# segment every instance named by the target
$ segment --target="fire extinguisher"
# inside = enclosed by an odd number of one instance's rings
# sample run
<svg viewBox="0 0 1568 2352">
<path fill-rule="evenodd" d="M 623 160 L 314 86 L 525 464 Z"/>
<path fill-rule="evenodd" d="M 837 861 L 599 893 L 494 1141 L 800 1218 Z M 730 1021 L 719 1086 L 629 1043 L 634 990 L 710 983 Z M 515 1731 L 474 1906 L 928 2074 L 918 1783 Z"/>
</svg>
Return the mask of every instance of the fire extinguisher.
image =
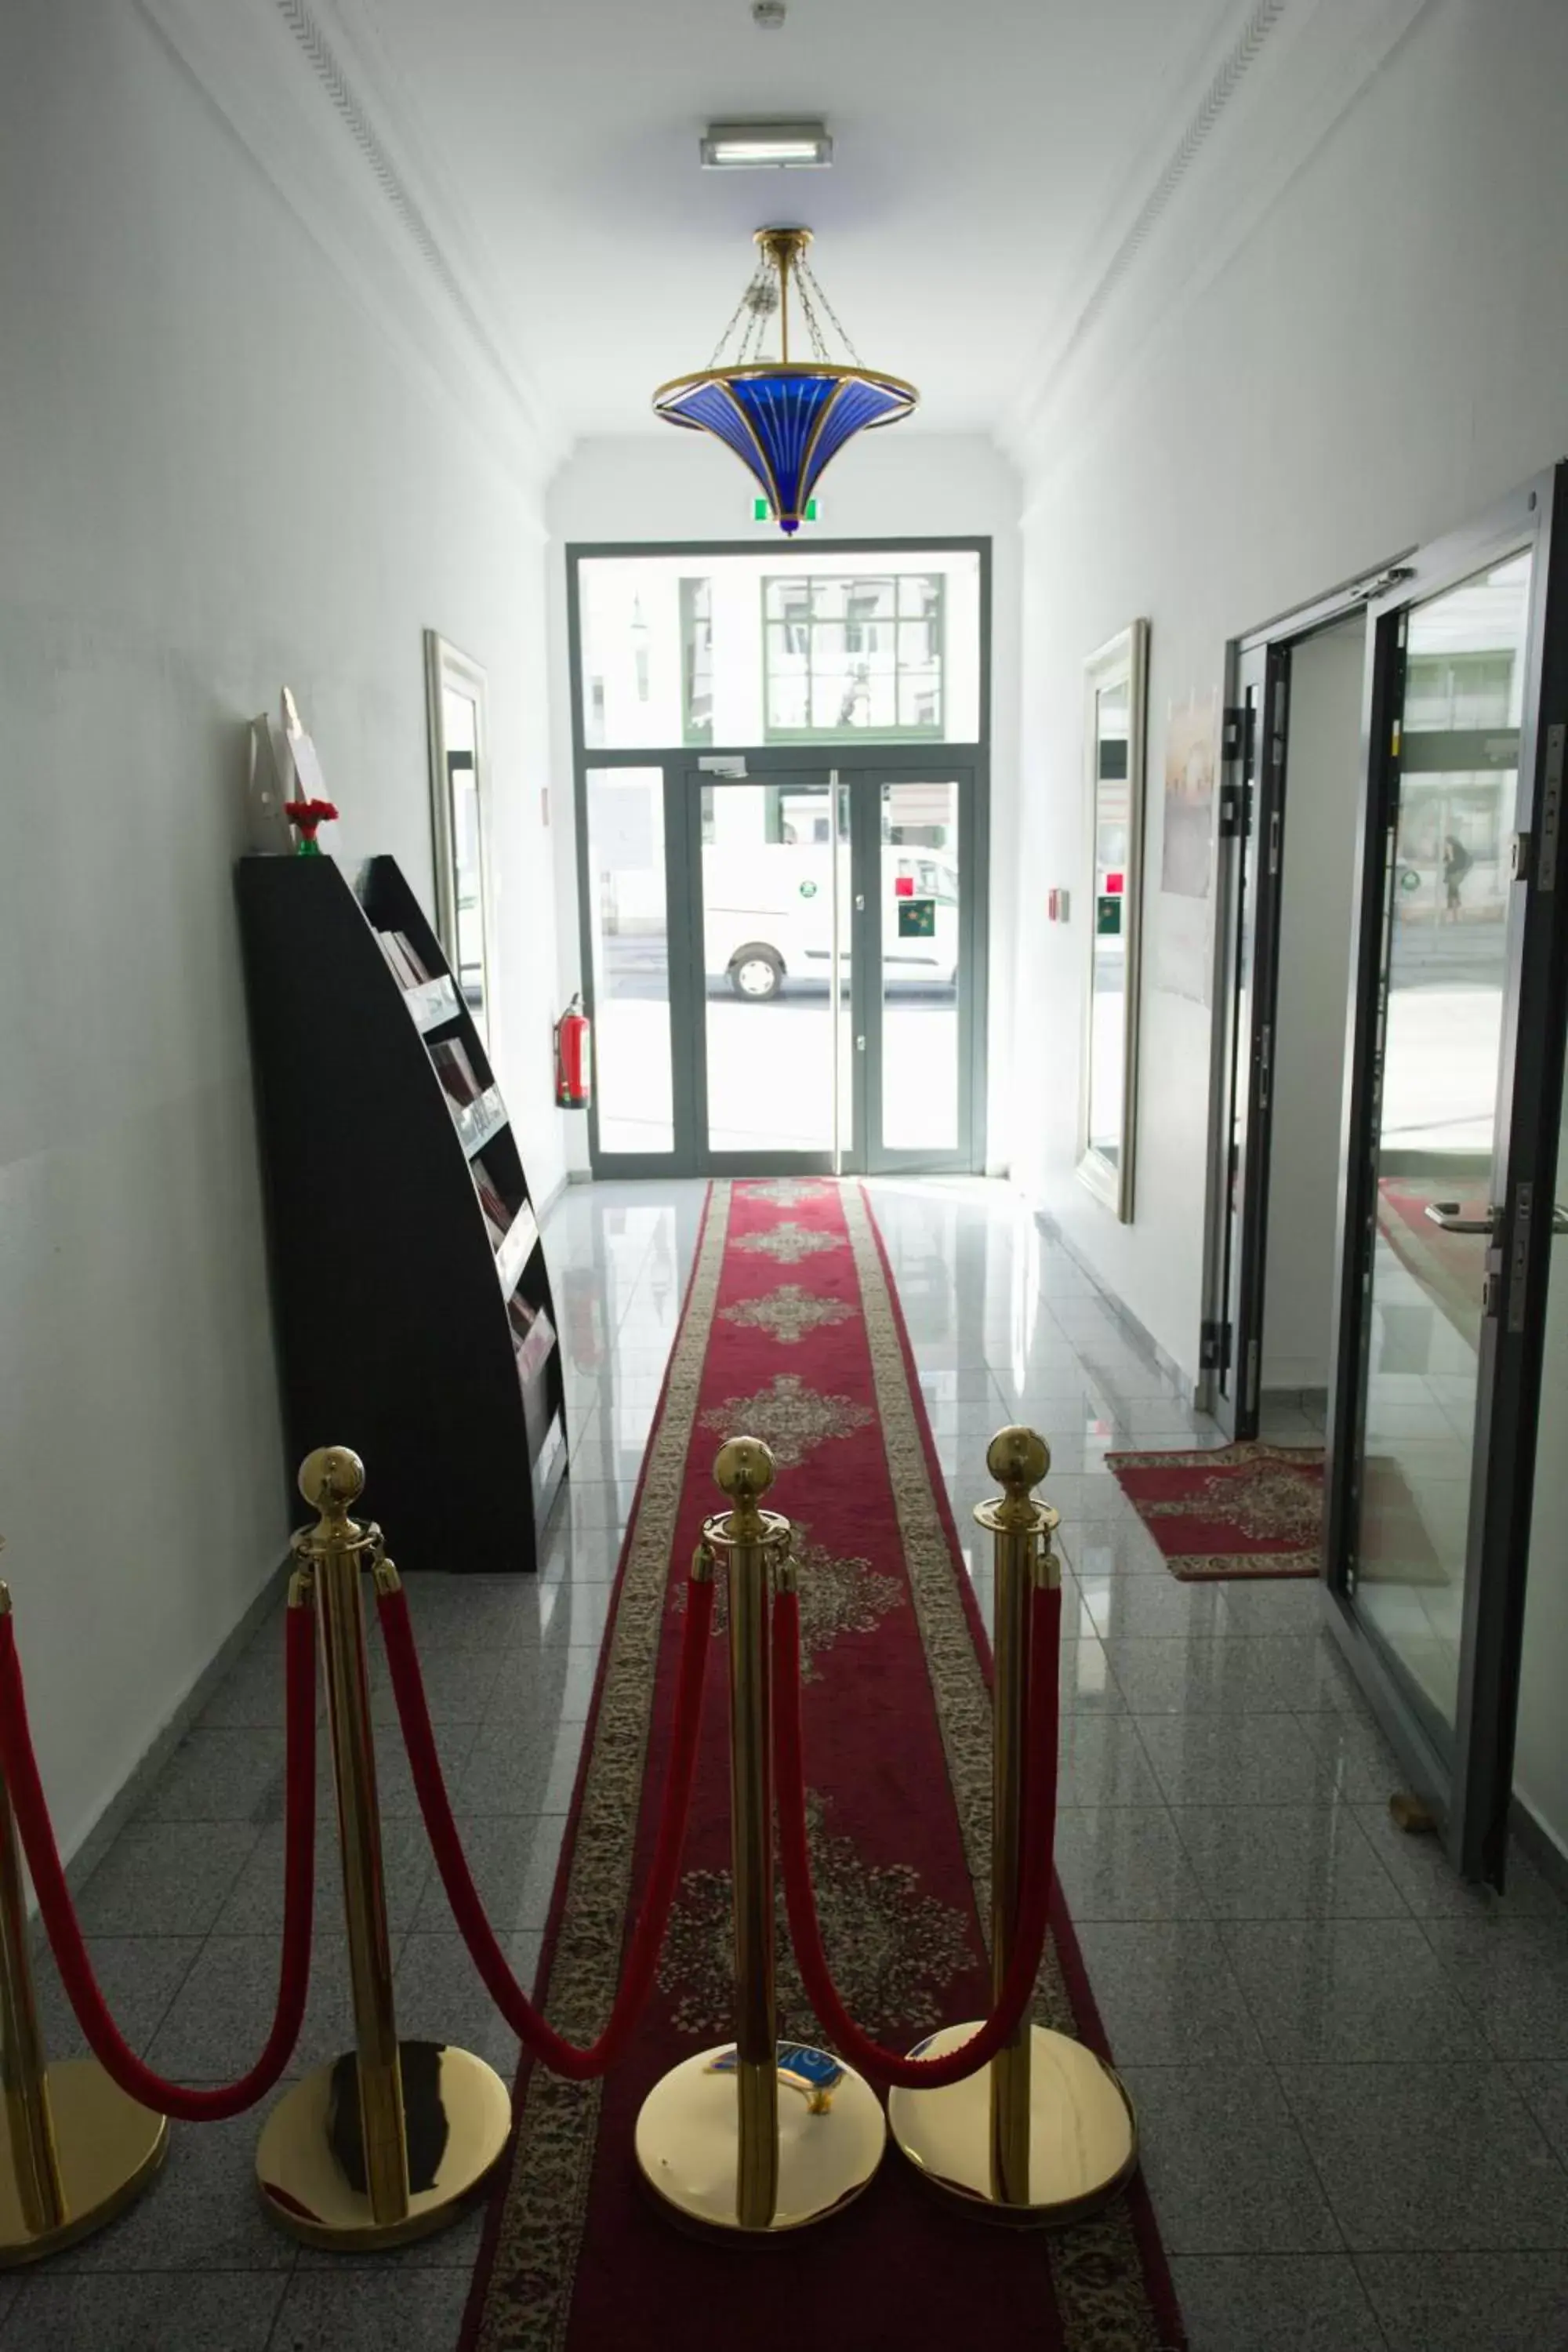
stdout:
<svg viewBox="0 0 1568 2352">
<path fill-rule="evenodd" d="M 583 1007 L 581 993 L 574 993 L 567 1009 L 554 1027 L 555 1098 L 559 1108 L 587 1109 L 590 1098 L 590 1024 Z"/>
</svg>

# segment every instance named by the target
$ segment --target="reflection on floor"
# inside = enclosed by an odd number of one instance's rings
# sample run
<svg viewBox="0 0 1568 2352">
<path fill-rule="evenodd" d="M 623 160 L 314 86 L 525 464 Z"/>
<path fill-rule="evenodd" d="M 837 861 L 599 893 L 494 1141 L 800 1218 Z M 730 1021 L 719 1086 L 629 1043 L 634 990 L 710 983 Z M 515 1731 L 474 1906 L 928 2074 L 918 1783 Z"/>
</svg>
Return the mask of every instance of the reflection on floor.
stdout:
<svg viewBox="0 0 1568 2352">
<path fill-rule="evenodd" d="M 1385 1812 L 1397 1773 L 1317 1624 L 1313 1585 L 1178 1585 L 1102 1465 L 1108 1449 L 1208 1438 L 1085 1279 L 1001 1184 L 887 1182 L 873 1184 L 951 1492 L 965 1528 L 995 1426 L 1022 1417 L 1049 1434 L 1068 1573 L 1059 1866 L 1108 2027 L 1141 2111 L 1145 2162 L 1196 2352 L 1548 2352 L 1568 2339 L 1568 1911 L 1522 1861 L 1501 1905 L 1459 1887 L 1430 1843 L 1400 1837 Z M 575 1473 L 538 1583 L 498 1577 L 411 1590 L 440 1735 L 476 1875 L 521 1969 L 537 1954 L 619 1540 L 696 1238 L 700 1185 L 574 1189 L 545 1227 L 572 1387 Z M 451 2352 L 478 2242 L 478 2220 L 395 2257 L 352 2262 L 300 2252 L 262 2221 L 250 2187 L 255 2121 L 176 2134 L 168 2176 L 141 2210 L 43 2273 L 0 2283 L 0 2352 Z M 275 1623 L 237 1666 L 87 1890 L 84 1911 L 105 1985 L 132 2037 L 157 2065 L 196 2081 L 228 2074 L 259 2043 L 271 2006 L 279 1919 L 281 1684 Z M 377 1667 L 376 1689 L 401 2027 L 468 2043 L 509 2074 L 516 2053 L 468 1965 L 429 1864 Z M 331 1834 L 323 1835 L 317 1982 L 300 2064 L 350 2042 Z M 77 2046 L 52 1984 L 46 2016 L 57 2055 Z M 976 1542 L 969 1568 L 988 1607 L 990 1570 Z M 1313 1443 L 1305 1419 L 1268 1433 Z"/>
<path fill-rule="evenodd" d="M 1449 1731 L 1455 1720 L 1470 1492 L 1470 1464 L 1477 1397 L 1480 1287 L 1476 1285 L 1471 1332 L 1442 1307 L 1380 1233 L 1374 1249 L 1373 1305 L 1367 1397 L 1365 1496 L 1360 1546 L 1359 1609 Z"/>
</svg>

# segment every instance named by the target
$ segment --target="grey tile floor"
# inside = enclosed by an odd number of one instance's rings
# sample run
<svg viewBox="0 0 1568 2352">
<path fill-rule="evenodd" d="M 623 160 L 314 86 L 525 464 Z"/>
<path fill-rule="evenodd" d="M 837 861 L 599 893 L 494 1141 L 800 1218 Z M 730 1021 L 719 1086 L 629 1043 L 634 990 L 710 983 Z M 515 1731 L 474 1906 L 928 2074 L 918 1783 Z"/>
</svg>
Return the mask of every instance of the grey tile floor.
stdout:
<svg viewBox="0 0 1568 2352">
<path fill-rule="evenodd" d="M 1028 1419 L 1050 1437 L 1068 1570 L 1059 1866 L 1108 2028 L 1142 2115 L 1144 2164 L 1197 2352 L 1568 2352 L 1568 1907 L 1524 1864 L 1500 1904 L 1460 1887 L 1432 1844 L 1400 1837 L 1385 1811 L 1398 1772 L 1318 1624 L 1314 1587 L 1177 1586 L 1103 1465 L 1108 1450 L 1218 1435 L 1186 1411 L 1071 1259 L 1045 1239 L 1004 1185 L 886 1181 L 873 1186 L 977 1597 L 990 1609 L 990 1569 L 967 1513 L 985 1492 L 984 1444 L 1001 1421 Z M 546 1225 L 567 1371 L 576 1470 L 537 1580 L 409 1580 L 437 1726 L 477 1878 L 522 1972 L 536 1960 L 620 1538 L 699 1227 L 701 1185 L 574 1187 Z M 166 2178 L 136 2212 L 43 2273 L 0 2281 L 0 2352 L 451 2352 L 477 2247 L 478 2220 L 396 2258 L 348 2262 L 297 2251 L 260 2218 L 250 2189 L 256 2120 L 176 2134 Z M 86 1888 L 82 1908 L 104 1983 L 130 2037 L 156 2064 L 195 2082 L 228 2073 L 266 2031 L 280 1902 L 281 1636 L 266 1624 Z M 467 2043 L 510 2074 L 516 2053 L 468 1965 L 426 1853 L 374 1663 L 401 2027 Z M 321 1940 L 300 2067 L 349 2043 L 330 1821 L 321 1834 Z M 56 1985 L 43 1986 L 55 2053 L 79 2047 Z M 1271 1433 L 1311 1442 L 1305 1417 Z"/>
</svg>

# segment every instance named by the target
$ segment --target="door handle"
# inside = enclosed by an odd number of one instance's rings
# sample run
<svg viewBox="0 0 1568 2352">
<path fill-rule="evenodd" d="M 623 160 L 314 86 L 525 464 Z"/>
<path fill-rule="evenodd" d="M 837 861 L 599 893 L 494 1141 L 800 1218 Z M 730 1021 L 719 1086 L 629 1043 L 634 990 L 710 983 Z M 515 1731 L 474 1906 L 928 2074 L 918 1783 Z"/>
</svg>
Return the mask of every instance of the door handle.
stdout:
<svg viewBox="0 0 1568 2352">
<path fill-rule="evenodd" d="M 1446 1232 L 1459 1234 L 1489 1235 L 1495 1232 L 1499 1214 L 1494 1209 L 1482 1216 L 1466 1215 L 1458 1202 L 1429 1202 L 1425 1209 L 1426 1218 Z"/>
<path fill-rule="evenodd" d="M 858 1034 L 856 1038 L 856 1050 L 860 1053 L 864 1053 L 867 1048 L 867 1040 L 865 1034 Z"/>
</svg>

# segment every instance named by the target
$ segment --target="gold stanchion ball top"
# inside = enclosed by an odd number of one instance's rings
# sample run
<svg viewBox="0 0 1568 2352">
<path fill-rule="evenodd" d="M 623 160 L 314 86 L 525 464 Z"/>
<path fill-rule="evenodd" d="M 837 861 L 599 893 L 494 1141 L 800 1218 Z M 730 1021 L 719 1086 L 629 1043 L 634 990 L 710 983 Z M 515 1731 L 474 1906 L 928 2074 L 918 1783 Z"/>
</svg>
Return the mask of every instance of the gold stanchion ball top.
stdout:
<svg viewBox="0 0 1568 2352">
<path fill-rule="evenodd" d="M 352 1450 L 338 1445 L 315 1449 L 301 1465 L 298 1479 L 299 1489 L 308 1504 L 322 1515 L 346 1511 L 362 1494 L 366 1479 L 363 1462 Z"/>
<path fill-rule="evenodd" d="M 776 1473 L 773 1452 L 763 1441 L 742 1434 L 726 1442 L 716 1457 L 713 1475 L 720 1489 L 734 1503 L 754 1502 L 772 1486 Z"/>
<path fill-rule="evenodd" d="M 1009 1425 L 997 1433 L 989 1444 L 986 1459 L 988 1471 L 1011 1496 L 1025 1496 L 1042 1482 L 1050 1469 L 1051 1453 L 1044 1437 L 1026 1425 Z"/>
</svg>

